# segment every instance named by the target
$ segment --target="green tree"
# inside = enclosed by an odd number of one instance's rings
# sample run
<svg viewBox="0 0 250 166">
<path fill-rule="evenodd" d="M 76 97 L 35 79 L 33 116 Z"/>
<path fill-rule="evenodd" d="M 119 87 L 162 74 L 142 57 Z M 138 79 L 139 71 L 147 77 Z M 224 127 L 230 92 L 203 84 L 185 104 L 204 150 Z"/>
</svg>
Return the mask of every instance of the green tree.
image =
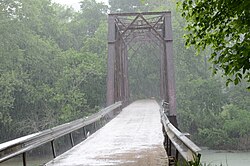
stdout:
<svg viewBox="0 0 250 166">
<path fill-rule="evenodd" d="M 130 95 L 131 95 L 132 100 L 142 99 L 154 97 L 159 99 L 160 93 L 160 52 L 161 52 L 157 45 L 153 43 L 145 42 L 142 41 L 142 43 L 131 43 L 131 47 L 134 47 L 128 52 L 129 54 L 129 85 L 131 93 Z"/>
<path fill-rule="evenodd" d="M 104 10 L 106 6 L 90 1 L 84 1 L 84 8 L 80 13 L 53 3 L 49 0 L 9 0 L 0 2 L 0 16 L 1 20 L 0 29 L 0 92 L 0 141 L 9 140 L 30 133 L 42 130 L 67 121 L 82 117 L 94 111 L 96 106 L 104 104 L 104 97 L 98 94 L 104 94 L 105 88 L 105 67 L 104 63 L 106 56 L 106 35 L 106 24 L 102 23 L 106 15 Z M 92 11 L 97 15 L 91 15 Z M 80 32 L 74 31 L 77 28 Z"/>
<path fill-rule="evenodd" d="M 98 3 L 94 0 L 83 0 L 81 3 L 81 7 L 80 12 L 76 13 L 75 13 L 73 18 L 68 25 L 69 26 L 69 30 L 73 35 L 74 36 L 73 41 L 73 45 L 74 49 L 80 50 L 83 46 L 83 42 L 89 37 L 93 37 L 99 26 L 99 24 L 106 20 L 106 15 L 108 8 L 107 6 L 101 3 Z"/>
<path fill-rule="evenodd" d="M 187 20 L 187 24 L 186 28 L 189 32 L 185 35 L 186 39 L 186 45 L 192 45 L 199 51 L 211 46 L 214 52 L 210 55 L 210 59 L 214 65 L 213 69 L 215 73 L 222 68 L 223 72 L 223 75 L 228 76 L 227 83 L 234 82 L 234 84 L 238 84 L 243 78 L 249 83 L 250 81 L 250 71 L 249 73 L 250 65 L 250 16 L 250 2 L 246 0 L 219 0 L 215 1 L 205 0 L 199 0 L 195 1 L 191 0 L 185 0 L 180 3 L 180 7 L 182 12 L 182 16 Z M 248 83 L 248 88 L 250 87 Z"/>
</svg>

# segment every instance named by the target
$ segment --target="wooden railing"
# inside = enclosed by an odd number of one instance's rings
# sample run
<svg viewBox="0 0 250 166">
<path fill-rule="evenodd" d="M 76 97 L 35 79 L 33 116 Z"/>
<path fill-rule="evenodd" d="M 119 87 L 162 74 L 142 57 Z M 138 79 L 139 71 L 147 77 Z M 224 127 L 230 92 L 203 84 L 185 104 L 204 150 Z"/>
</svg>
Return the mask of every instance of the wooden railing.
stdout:
<svg viewBox="0 0 250 166">
<path fill-rule="evenodd" d="M 163 129 L 164 139 L 164 147 L 168 155 L 169 161 L 170 159 L 169 164 L 173 163 L 176 164 L 176 162 L 181 162 L 178 157 L 179 155 L 180 154 L 184 160 L 184 162 L 189 164 L 190 165 L 195 165 L 195 163 L 199 163 L 200 161 L 201 154 L 200 153 L 201 149 L 188 138 L 187 138 L 186 134 L 181 132 L 172 124 L 171 123 L 166 115 L 163 107 L 162 106 L 160 110 L 161 114 L 161 121 Z"/>
<path fill-rule="evenodd" d="M 72 147 L 74 146 L 74 142 L 72 134 L 73 132 L 82 128 L 83 128 L 84 137 L 88 136 L 87 135 L 86 126 L 92 125 L 95 130 L 97 129 L 97 123 L 101 121 L 106 121 L 115 114 L 122 105 L 122 102 L 116 102 L 115 104 L 111 105 L 108 107 L 103 109 L 97 113 L 94 114 L 89 117 L 80 119 L 49 129 L 36 133 L 19 138 L 5 143 L 0 144 L 0 163 L 19 155 L 22 155 L 23 163 L 24 166 L 26 166 L 26 152 L 45 144 L 50 142 L 51 144 L 52 152 L 54 159 L 56 156 L 56 152 L 54 144 L 54 140 L 66 135 L 69 135 L 70 141 Z"/>
</svg>

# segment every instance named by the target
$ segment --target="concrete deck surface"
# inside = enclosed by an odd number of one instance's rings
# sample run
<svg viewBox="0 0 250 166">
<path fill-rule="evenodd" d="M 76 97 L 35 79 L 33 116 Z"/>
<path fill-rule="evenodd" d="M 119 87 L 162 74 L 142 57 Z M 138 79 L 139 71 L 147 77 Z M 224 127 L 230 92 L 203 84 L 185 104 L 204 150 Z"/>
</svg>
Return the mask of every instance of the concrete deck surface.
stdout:
<svg viewBox="0 0 250 166">
<path fill-rule="evenodd" d="M 133 103 L 128 106 L 115 118 L 102 128 L 88 138 L 83 142 L 75 146 L 75 147 L 46 164 L 46 166 L 102 166 L 106 165 L 111 166 L 111 165 L 132 166 L 163 166 L 167 165 L 167 160 L 165 151 L 163 147 L 163 140 L 162 127 L 160 121 L 159 105 L 153 100 L 141 100 Z"/>
</svg>

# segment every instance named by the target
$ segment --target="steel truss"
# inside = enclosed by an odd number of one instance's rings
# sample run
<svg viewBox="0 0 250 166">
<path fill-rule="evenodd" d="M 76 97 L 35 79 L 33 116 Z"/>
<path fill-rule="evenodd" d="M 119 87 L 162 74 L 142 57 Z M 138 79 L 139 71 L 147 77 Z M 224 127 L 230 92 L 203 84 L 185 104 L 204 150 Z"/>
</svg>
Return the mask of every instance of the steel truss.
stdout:
<svg viewBox="0 0 250 166">
<path fill-rule="evenodd" d="M 161 70 L 160 75 L 160 85 L 161 97 L 167 104 L 167 113 L 172 123 L 177 125 L 176 118 L 176 101 L 175 82 L 174 75 L 173 52 L 173 40 L 172 33 L 171 16 L 171 12 L 168 11 L 164 12 L 154 12 L 132 13 L 119 13 L 109 14 L 108 19 L 108 65 L 107 88 L 107 105 L 111 105 L 117 101 L 123 101 L 123 103 L 128 104 L 129 100 L 129 91 L 128 68 L 128 50 L 131 49 L 137 51 L 133 49 L 132 42 L 151 42 L 155 45 L 159 47 L 161 51 L 160 60 L 161 64 L 160 66 Z"/>
</svg>

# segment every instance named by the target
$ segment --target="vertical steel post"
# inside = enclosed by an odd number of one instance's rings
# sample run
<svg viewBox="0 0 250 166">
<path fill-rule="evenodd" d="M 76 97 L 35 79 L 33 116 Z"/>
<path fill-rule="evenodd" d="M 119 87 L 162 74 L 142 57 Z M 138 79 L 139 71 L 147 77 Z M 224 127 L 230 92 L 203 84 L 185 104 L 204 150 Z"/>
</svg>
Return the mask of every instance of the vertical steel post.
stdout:
<svg viewBox="0 0 250 166">
<path fill-rule="evenodd" d="M 161 99 L 165 100 L 163 101 L 168 101 L 167 97 L 166 93 L 167 94 L 166 90 L 167 84 L 165 74 L 166 76 L 166 63 L 165 65 L 166 59 L 165 61 L 166 57 L 165 44 L 164 42 L 164 48 L 163 46 L 164 50 L 162 55 L 161 53 L 160 68 L 160 95 Z"/>
<path fill-rule="evenodd" d="M 83 139 L 86 139 L 87 138 L 87 134 L 86 129 L 87 128 L 83 127 Z"/>
<path fill-rule="evenodd" d="M 120 89 L 121 97 L 121 101 L 124 101 L 125 99 L 124 83 L 124 52 L 122 48 L 123 48 L 123 42 L 120 42 L 120 73 L 121 83 L 120 81 L 121 85 Z"/>
<path fill-rule="evenodd" d="M 165 43 L 166 61 L 166 70 L 167 86 L 167 95 L 169 99 L 169 103 L 170 115 L 176 116 L 176 101 L 175 82 L 174 69 L 173 50 L 173 39 L 172 30 L 171 17 L 171 13 L 169 12 L 170 13 L 166 13 L 164 17 L 165 17 L 165 37 L 164 35 Z"/>
<path fill-rule="evenodd" d="M 115 101 L 120 101 L 121 99 L 121 60 L 120 56 L 121 58 L 120 45 L 120 40 L 118 40 L 117 42 L 116 40 L 115 46 L 115 50 L 116 54 L 115 55 L 115 94 L 114 101 L 117 102 Z M 116 32 L 117 35 L 115 36 L 119 36 L 119 34 L 120 33 Z"/>
<path fill-rule="evenodd" d="M 175 160 L 178 161 L 179 159 L 179 152 L 176 148 L 175 156 Z"/>
<path fill-rule="evenodd" d="M 125 104 L 126 105 L 127 105 L 129 101 L 129 85 L 128 70 L 128 50 L 126 45 L 124 43 L 124 88 L 125 102 L 124 100 Z"/>
<path fill-rule="evenodd" d="M 171 140 L 168 140 L 168 156 L 171 156 L 172 154 L 172 144 Z"/>
<path fill-rule="evenodd" d="M 96 123 L 98 122 L 94 122 L 94 132 L 97 131 L 97 126 Z"/>
<path fill-rule="evenodd" d="M 164 146 L 165 151 L 167 152 L 168 146 L 168 137 L 166 131 L 165 132 L 165 128 L 162 122 L 162 130 L 164 138 L 163 144 Z"/>
<path fill-rule="evenodd" d="M 26 156 L 26 152 L 24 152 L 23 154 L 22 152 L 23 165 L 24 166 L 28 165 L 27 164 Z"/>
<path fill-rule="evenodd" d="M 73 147 L 74 146 L 74 142 L 73 135 L 72 133 L 69 134 L 71 146 Z"/>
<path fill-rule="evenodd" d="M 169 12 L 164 15 L 164 38 L 165 42 L 164 47 L 165 50 L 164 51 L 166 56 L 165 59 L 165 68 L 166 92 L 164 91 L 166 94 L 167 101 L 169 105 L 169 112 L 168 116 L 170 121 L 173 125 L 177 127 L 177 123 L 176 116 L 177 115 L 176 110 L 176 99 L 175 82 L 174 69 L 173 50 L 173 39 L 172 30 L 171 17 L 171 13 Z"/>
<path fill-rule="evenodd" d="M 54 142 L 54 140 L 51 141 L 51 146 L 52 150 L 53 158 L 56 158 L 56 152 Z"/>
<path fill-rule="evenodd" d="M 107 84 L 107 96 L 106 94 L 107 106 L 108 106 L 114 103 L 115 101 L 114 94 L 115 96 L 115 52 L 116 54 L 115 47 L 115 42 L 116 36 L 115 30 L 116 32 L 115 23 L 115 18 L 113 15 L 109 15 L 108 18 L 108 67 Z"/>
</svg>

